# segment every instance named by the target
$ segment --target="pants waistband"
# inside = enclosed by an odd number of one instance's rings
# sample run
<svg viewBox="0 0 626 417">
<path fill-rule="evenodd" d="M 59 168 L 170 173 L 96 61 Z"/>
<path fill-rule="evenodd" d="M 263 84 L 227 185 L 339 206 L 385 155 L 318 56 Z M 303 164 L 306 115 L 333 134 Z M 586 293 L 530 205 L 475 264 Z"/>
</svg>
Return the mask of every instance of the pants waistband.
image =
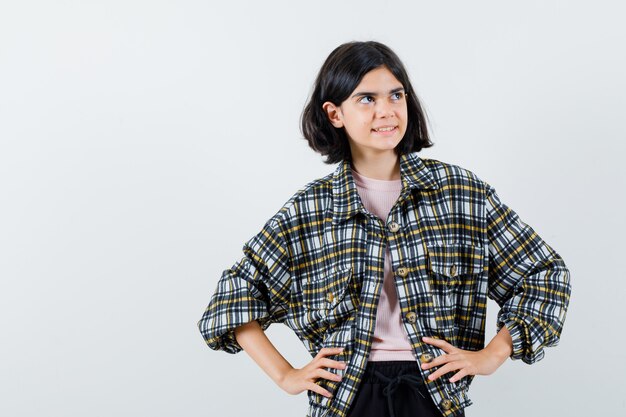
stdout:
<svg viewBox="0 0 626 417">
<path fill-rule="evenodd" d="M 396 377 L 400 374 L 413 374 L 419 376 L 420 374 L 420 368 L 417 361 L 408 361 L 403 360 L 399 361 L 372 361 L 368 362 L 362 378 L 363 382 L 372 383 L 383 383 L 387 382 L 377 375 L 382 374 L 390 378 Z"/>
</svg>

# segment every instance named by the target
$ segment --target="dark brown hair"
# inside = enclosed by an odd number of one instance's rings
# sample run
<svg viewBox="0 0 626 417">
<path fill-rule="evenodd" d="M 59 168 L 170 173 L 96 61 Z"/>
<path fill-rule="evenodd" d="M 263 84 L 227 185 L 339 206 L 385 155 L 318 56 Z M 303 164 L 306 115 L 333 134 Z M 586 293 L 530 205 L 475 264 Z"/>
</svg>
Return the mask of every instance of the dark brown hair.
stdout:
<svg viewBox="0 0 626 417">
<path fill-rule="evenodd" d="M 311 148 L 328 158 L 323 162 L 333 164 L 345 159 L 352 160 L 348 139 L 344 128 L 336 128 L 331 124 L 327 114 L 322 107 L 323 102 L 329 101 L 338 106 L 347 99 L 368 72 L 382 66 L 386 66 L 402 85 L 407 95 L 407 110 L 408 116 L 407 129 L 403 138 L 394 151 L 399 155 L 417 151 L 434 145 L 430 140 L 426 123 L 426 116 L 411 84 L 404 66 L 396 54 L 384 44 L 374 41 L 355 41 L 341 44 L 331 52 L 322 66 L 316 78 L 312 94 L 301 115 L 301 132 Z"/>
</svg>

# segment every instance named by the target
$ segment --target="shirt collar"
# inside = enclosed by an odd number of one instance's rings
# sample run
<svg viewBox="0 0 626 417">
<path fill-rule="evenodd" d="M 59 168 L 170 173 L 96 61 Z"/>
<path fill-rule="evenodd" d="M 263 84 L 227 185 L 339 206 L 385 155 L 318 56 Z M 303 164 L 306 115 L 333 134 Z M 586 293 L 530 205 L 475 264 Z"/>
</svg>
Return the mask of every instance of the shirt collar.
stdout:
<svg viewBox="0 0 626 417">
<path fill-rule="evenodd" d="M 345 158 L 336 168 L 332 179 L 333 189 L 333 224 L 337 224 L 350 218 L 359 212 L 364 212 L 364 208 L 358 193 L 351 170 L 350 161 Z M 400 155 L 400 171 L 403 188 L 401 194 L 404 194 L 407 190 L 420 189 L 437 189 L 439 186 L 432 173 L 416 152 Z"/>
</svg>

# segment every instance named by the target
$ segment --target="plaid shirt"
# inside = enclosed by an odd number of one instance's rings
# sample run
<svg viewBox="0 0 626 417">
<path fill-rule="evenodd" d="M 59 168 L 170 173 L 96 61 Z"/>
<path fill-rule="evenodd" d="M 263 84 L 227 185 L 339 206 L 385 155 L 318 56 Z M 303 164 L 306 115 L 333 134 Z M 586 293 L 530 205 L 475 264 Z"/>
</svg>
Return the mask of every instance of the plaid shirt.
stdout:
<svg viewBox="0 0 626 417">
<path fill-rule="evenodd" d="M 324 347 L 344 347 L 343 353 L 328 357 L 348 363 L 345 369 L 324 368 L 343 377 L 340 383 L 321 378 L 316 383 L 333 393 L 332 399 L 308 390 L 309 417 L 345 417 L 356 393 L 368 360 L 375 324 L 377 304 L 383 283 L 384 249 L 389 245 L 402 320 L 418 363 L 443 354 L 443 350 L 421 341 L 422 335 L 444 339 L 458 348 L 474 351 L 484 348 L 487 297 L 496 301 L 500 308 L 497 317 L 497 332 L 505 324 L 513 340 L 512 359 L 531 364 L 544 358 L 544 348 L 558 345 L 571 293 L 570 274 L 561 256 L 512 210 L 500 200 L 494 188 L 469 170 L 433 159 L 421 159 L 416 152 L 399 157 L 403 190 L 385 221 L 367 211 L 361 202 L 347 159 L 339 164 L 334 172 L 309 183 L 295 193 L 258 233 L 243 245 L 243 258 L 223 272 L 208 306 L 197 326 L 209 348 L 234 354 L 242 351 L 232 329 L 256 319 L 264 330 L 272 323 L 283 323 L 295 332 L 313 357 Z M 456 371 L 432 381 L 426 379 L 436 368 L 420 371 L 429 393 L 443 416 L 455 416 L 472 403 L 467 393 L 474 376 L 469 375 L 456 382 L 447 381 Z"/>
</svg>

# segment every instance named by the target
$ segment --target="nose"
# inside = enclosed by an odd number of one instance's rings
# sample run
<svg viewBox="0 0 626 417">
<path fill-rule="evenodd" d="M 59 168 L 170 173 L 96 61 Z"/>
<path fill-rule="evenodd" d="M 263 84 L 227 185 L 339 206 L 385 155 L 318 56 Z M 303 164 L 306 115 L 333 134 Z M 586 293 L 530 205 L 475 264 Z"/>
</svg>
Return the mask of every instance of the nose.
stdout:
<svg viewBox="0 0 626 417">
<path fill-rule="evenodd" d="M 393 115 L 394 113 L 394 105 L 388 101 L 384 100 L 379 100 L 376 104 L 376 113 L 377 117 L 389 117 Z"/>
</svg>

